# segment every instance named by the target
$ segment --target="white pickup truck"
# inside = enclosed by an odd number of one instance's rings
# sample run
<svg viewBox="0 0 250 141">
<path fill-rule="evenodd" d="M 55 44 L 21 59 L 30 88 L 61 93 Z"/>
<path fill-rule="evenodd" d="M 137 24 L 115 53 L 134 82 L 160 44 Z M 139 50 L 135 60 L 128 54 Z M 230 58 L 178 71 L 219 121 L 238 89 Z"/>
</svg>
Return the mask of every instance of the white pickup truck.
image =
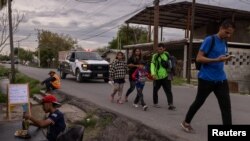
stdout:
<svg viewBox="0 0 250 141">
<path fill-rule="evenodd" d="M 59 68 L 61 79 L 65 79 L 67 75 L 67 74 L 71 74 L 76 77 L 76 81 L 79 82 L 83 81 L 85 79 L 102 79 L 106 82 L 110 81 L 109 80 L 109 63 L 105 60 L 96 52 L 76 51 L 60 51 L 58 56 L 59 60 Z"/>
</svg>

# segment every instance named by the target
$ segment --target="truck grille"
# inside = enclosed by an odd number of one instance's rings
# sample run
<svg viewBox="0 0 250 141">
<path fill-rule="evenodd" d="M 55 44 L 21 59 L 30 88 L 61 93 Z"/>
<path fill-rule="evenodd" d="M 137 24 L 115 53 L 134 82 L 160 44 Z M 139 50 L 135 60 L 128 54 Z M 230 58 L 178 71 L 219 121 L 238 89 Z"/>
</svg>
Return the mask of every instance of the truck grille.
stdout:
<svg viewBox="0 0 250 141">
<path fill-rule="evenodd" d="M 108 71 L 109 69 L 109 65 L 88 65 L 88 69 L 92 71 Z"/>
</svg>

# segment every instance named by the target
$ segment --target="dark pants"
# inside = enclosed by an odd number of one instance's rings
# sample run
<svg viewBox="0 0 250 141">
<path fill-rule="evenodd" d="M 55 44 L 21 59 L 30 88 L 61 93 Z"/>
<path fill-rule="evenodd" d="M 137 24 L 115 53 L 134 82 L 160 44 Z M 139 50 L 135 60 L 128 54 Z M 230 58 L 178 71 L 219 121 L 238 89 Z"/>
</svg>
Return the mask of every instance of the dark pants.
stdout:
<svg viewBox="0 0 250 141">
<path fill-rule="evenodd" d="M 227 80 L 217 82 L 207 81 L 202 79 L 198 79 L 198 88 L 197 95 L 195 100 L 190 107 L 186 116 L 185 121 L 185 122 L 190 123 L 192 119 L 196 113 L 203 104 L 211 92 L 215 92 L 214 93 L 218 101 L 221 112 L 223 124 L 226 125 L 230 125 L 232 124 L 231 105 L 229 92 L 229 88 Z"/>
<path fill-rule="evenodd" d="M 143 98 L 143 93 L 142 93 L 145 83 L 142 83 L 138 82 L 137 84 L 136 82 L 137 95 L 134 101 L 134 104 L 138 104 L 139 101 L 142 106 L 146 105 Z"/>
<path fill-rule="evenodd" d="M 132 92 L 135 88 L 135 86 L 136 82 L 133 80 L 131 79 L 133 78 L 129 79 L 130 85 L 130 87 L 127 91 L 126 96 L 128 97 Z"/>
<path fill-rule="evenodd" d="M 52 84 L 50 80 L 51 79 L 46 79 L 44 82 L 44 83 L 46 87 L 46 92 L 57 89 L 52 85 Z"/>
<path fill-rule="evenodd" d="M 167 97 L 168 105 L 173 105 L 173 97 L 171 87 L 171 80 L 168 80 L 167 77 L 166 78 L 158 80 L 154 80 L 153 85 L 153 102 L 154 104 L 158 104 L 158 92 L 161 86 L 162 86 L 165 93 Z"/>
</svg>

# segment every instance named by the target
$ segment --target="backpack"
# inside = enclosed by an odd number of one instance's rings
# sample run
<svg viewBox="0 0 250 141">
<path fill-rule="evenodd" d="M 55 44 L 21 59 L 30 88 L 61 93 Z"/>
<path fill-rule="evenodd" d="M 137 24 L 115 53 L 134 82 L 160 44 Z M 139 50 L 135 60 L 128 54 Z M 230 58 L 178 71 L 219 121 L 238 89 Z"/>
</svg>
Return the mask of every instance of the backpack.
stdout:
<svg viewBox="0 0 250 141">
<path fill-rule="evenodd" d="M 208 51 L 204 56 L 207 57 L 208 55 L 214 47 L 215 45 L 215 36 L 213 35 L 211 35 L 212 40 L 211 43 L 210 47 Z M 195 58 L 195 64 L 196 70 L 200 70 L 200 69 L 203 64 L 204 63 L 198 62 L 197 62 Z M 226 46 L 226 51 L 228 49 L 227 46 L 228 46 L 227 42 L 225 42 Z"/>
<path fill-rule="evenodd" d="M 168 72 L 173 74 L 174 75 L 175 75 L 176 61 L 177 63 L 176 58 L 176 57 L 172 55 L 168 54 L 170 53 L 165 53 L 168 59 L 169 60 L 165 61 L 162 59 L 161 60 L 161 65 L 168 70 Z M 159 56 L 160 58 L 160 54 L 157 58 L 156 56 L 157 60 Z"/>
</svg>

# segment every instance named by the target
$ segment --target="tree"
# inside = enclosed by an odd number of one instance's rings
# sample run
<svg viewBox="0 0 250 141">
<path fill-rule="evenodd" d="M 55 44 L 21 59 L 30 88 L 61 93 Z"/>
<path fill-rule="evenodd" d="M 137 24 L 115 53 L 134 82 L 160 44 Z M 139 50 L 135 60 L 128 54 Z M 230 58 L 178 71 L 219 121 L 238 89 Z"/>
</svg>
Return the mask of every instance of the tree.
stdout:
<svg viewBox="0 0 250 141">
<path fill-rule="evenodd" d="M 1 55 L 0 53 L 0 61 L 3 61 L 10 60 L 10 57 L 7 55 Z"/>
<path fill-rule="evenodd" d="M 0 10 L 7 5 L 7 0 L 0 0 Z"/>
<path fill-rule="evenodd" d="M 33 59 L 34 52 L 27 50 L 26 50 L 22 48 L 14 48 L 14 55 L 17 56 L 18 59 L 22 62 L 26 63 L 27 61 L 31 62 Z"/>
<path fill-rule="evenodd" d="M 120 27 L 117 33 L 117 37 L 112 39 L 113 40 L 109 42 L 108 48 L 113 49 L 117 49 L 118 47 L 118 39 L 119 41 L 121 46 L 125 45 L 141 43 L 146 43 L 147 41 L 147 36 L 148 32 L 146 28 L 137 26 L 132 26 L 128 28 L 126 27 L 128 26 L 124 25 Z M 127 37 L 127 33 L 128 35 L 128 40 Z"/>
<path fill-rule="evenodd" d="M 3 9 L 2 10 L 0 14 L 0 54 L 2 51 L 8 44 L 5 43 L 8 41 L 9 37 L 9 26 L 8 15 L 7 10 Z M 17 32 L 18 28 L 19 25 L 22 20 L 23 20 L 24 16 L 25 15 L 21 14 L 17 11 L 13 11 L 12 18 L 13 16 L 12 20 L 13 19 L 12 21 L 13 33 Z"/>
<path fill-rule="evenodd" d="M 41 66 L 44 67 L 49 66 L 49 65 L 51 62 L 51 60 L 58 60 L 58 52 L 61 51 L 69 50 L 74 48 L 77 43 L 77 41 L 72 38 L 68 35 L 53 33 L 50 31 L 42 30 L 38 30 L 38 46 L 40 53 L 40 58 Z M 53 62 L 56 64 L 59 62 Z"/>
</svg>

